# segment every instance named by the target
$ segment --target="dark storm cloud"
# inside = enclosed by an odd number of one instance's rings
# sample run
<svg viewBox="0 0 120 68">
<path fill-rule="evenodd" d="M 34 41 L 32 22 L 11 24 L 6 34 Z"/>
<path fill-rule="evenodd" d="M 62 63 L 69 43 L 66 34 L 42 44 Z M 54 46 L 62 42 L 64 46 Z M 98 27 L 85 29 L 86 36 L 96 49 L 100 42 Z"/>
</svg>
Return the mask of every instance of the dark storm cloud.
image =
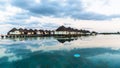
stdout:
<svg viewBox="0 0 120 68">
<path fill-rule="evenodd" d="M 35 14 L 36 15 L 41 16 L 45 16 L 60 17 L 70 17 L 74 19 L 90 20 L 104 20 L 113 18 L 111 16 L 107 16 L 99 14 L 97 14 L 89 12 L 85 12 L 83 6 L 82 8 L 82 4 L 80 0 L 65 0 L 67 1 L 63 3 L 61 2 L 60 1 L 60 0 L 53 1 L 49 0 L 41 0 L 41 2 L 39 3 L 35 3 L 35 0 L 12 0 L 11 4 L 13 5 L 29 11 L 30 12 Z"/>
</svg>

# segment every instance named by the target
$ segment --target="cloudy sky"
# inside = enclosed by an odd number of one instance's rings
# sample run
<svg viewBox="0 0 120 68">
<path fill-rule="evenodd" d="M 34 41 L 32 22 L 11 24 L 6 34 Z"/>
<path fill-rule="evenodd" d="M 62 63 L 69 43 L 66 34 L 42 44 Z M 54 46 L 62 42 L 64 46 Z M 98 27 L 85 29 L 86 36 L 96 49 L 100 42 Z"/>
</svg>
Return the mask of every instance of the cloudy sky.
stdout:
<svg viewBox="0 0 120 68">
<path fill-rule="evenodd" d="M 12 28 L 14 27 L 19 28 L 21 27 L 26 28 L 47 29 L 55 29 L 61 25 L 69 26 L 75 28 L 81 29 L 85 29 L 92 30 L 100 32 L 113 32 L 120 31 L 120 4 L 120 0 L 0 0 L 0 34 L 4 34 Z"/>
</svg>

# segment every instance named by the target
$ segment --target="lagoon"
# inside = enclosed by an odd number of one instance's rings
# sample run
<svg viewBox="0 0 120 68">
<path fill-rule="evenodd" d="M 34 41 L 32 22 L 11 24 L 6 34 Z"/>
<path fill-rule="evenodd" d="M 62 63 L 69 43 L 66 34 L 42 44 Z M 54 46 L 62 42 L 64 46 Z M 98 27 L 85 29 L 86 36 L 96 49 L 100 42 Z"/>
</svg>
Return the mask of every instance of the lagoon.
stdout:
<svg viewBox="0 0 120 68">
<path fill-rule="evenodd" d="M 94 36 L 86 36 L 66 38 L 54 37 L 40 37 L 22 38 L 12 38 L 0 39 L 0 68 L 120 68 L 120 46 L 120 35 L 98 35 Z"/>
</svg>

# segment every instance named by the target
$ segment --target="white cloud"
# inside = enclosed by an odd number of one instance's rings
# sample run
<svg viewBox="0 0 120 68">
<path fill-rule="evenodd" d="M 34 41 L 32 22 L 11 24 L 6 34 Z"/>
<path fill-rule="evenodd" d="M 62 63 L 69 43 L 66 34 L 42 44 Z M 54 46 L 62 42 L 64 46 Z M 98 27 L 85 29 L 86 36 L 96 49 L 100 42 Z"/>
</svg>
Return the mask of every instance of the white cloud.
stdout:
<svg viewBox="0 0 120 68">
<path fill-rule="evenodd" d="M 35 0 L 35 2 L 39 4 L 41 1 L 42 0 Z"/>
<path fill-rule="evenodd" d="M 41 18 L 32 16 L 28 19 L 27 18 L 25 22 L 28 23 L 37 22 L 41 24 L 41 23 L 45 23 L 43 24 L 48 23 L 54 23 L 60 25 L 64 25 L 66 23 L 67 25 L 68 22 L 72 22 L 70 23 L 74 22 L 74 20 L 69 18 L 63 19 L 65 18 L 59 18 L 47 17 L 39 17 Z"/>
<path fill-rule="evenodd" d="M 43 16 L 39 17 L 38 18 L 39 14 L 38 13 L 38 16 L 37 16 L 30 14 L 28 14 L 28 16 L 31 16 L 25 19 L 24 16 L 25 16 L 24 14 L 26 14 L 27 16 L 26 12 L 29 12 L 29 9 L 28 11 L 25 9 L 20 8 L 13 6 L 9 3 L 11 1 L 9 0 L 3 0 L 5 1 L 0 1 L 1 2 L 5 3 L 6 2 L 5 6 L 4 7 L 4 8 L 2 8 L 3 6 L 0 3 L 0 28 L 2 28 L 4 29 L 0 30 L 0 34 L 4 34 L 5 33 L 13 27 L 18 27 L 18 26 L 21 27 L 27 28 L 28 26 L 32 28 L 33 27 L 42 27 L 46 28 L 48 25 L 49 27 L 48 23 L 59 25 L 71 26 L 72 27 L 81 29 L 85 29 L 94 30 L 100 32 L 98 31 L 103 32 L 115 32 L 120 30 L 120 18 L 114 18 L 111 20 L 93 20 L 92 18 L 89 20 L 85 18 L 87 18 L 92 17 L 92 15 L 87 15 L 85 14 L 81 15 L 83 18 L 78 19 L 80 20 L 75 20 L 69 17 L 69 15 L 62 18 L 59 17 L 59 18 L 50 17 L 49 15 L 47 16 L 43 14 Z M 119 6 L 120 0 L 81 0 L 82 2 L 83 9 L 87 12 L 91 12 L 99 14 L 108 15 L 108 16 L 111 15 L 120 15 L 120 11 Z M 60 5 L 62 4 L 62 7 L 66 5 L 68 7 L 65 10 L 66 10 L 72 6 L 68 5 L 67 1 L 69 0 L 60 0 L 56 2 Z M 72 11 L 73 10 L 73 11 L 77 9 L 77 11 L 79 7 L 75 7 L 77 0 L 73 5 L 72 7 L 76 9 L 68 10 L 71 11 L 70 14 L 72 15 Z M 32 1 L 35 2 L 37 4 L 42 3 L 41 0 L 34 0 L 36 1 Z M 76 13 L 78 16 L 80 16 L 77 12 L 81 12 L 81 10 L 80 10 L 74 13 L 76 17 Z M 19 19 L 19 13 L 24 13 L 22 14 L 24 15 L 20 15 L 20 18 L 24 17 L 23 18 L 24 19 Z M 50 5 L 55 6 L 51 4 L 55 4 L 54 3 L 54 2 L 52 3 L 51 2 Z M 50 0 L 50 2 L 55 1 L 56 0 Z M 68 13 L 70 12 L 67 11 L 67 13 L 66 12 L 63 15 Z M 95 17 L 95 18 L 99 17 L 99 15 Z M 17 15 L 18 15 L 18 19 L 17 20 Z M 50 25 L 51 27 L 53 26 L 51 25 Z M 72 0 L 70 3 L 71 4 Z M 47 2 L 48 3 L 49 5 L 49 2 Z M 53 9 L 55 9 L 54 7 Z M 63 7 L 62 9 L 64 9 Z M 50 10 L 49 8 L 48 10 Z M 94 18 L 94 14 L 93 17 Z M 84 20 L 81 19 L 83 19 L 84 18 Z M 17 26 L 15 26 L 16 24 Z M 62 14 L 62 11 L 61 12 Z M 11 18 L 13 19 L 10 19 Z M 37 24 L 34 24 L 35 23 Z M 46 26 L 43 26 L 44 25 Z"/>
<path fill-rule="evenodd" d="M 0 24 L 0 34 L 6 34 L 10 29 L 14 27 L 13 25 L 9 24 Z"/>
<path fill-rule="evenodd" d="M 10 20 L 8 19 L 17 15 L 15 14 L 21 13 L 26 11 L 24 10 L 23 10 L 20 8 L 19 8 L 9 5 L 8 4 L 4 10 L 0 10 L 0 23 L 4 22 L 8 22 Z"/>
<path fill-rule="evenodd" d="M 120 19 L 119 18 L 111 20 L 96 21 L 92 20 L 75 20 L 71 18 L 58 18 L 48 17 L 44 17 L 38 18 L 40 17 L 34 17 L 32 16 L 28 19 L 26 19 L 25 23 L 29 25 L 24 26 L 18 26 L 20 25 L 16 26 L 15 26 L 11 24 L 4 24 L 4 22 L 1 26 L 0 24 L 0 28 L 4 28 L 1 30 L 0 29 L 0 34 L 6 34 L 11 28 L 16 27 L 22 27 L 27 28 L 29 26 L 29 29 L 31 26 L 31 28 L 35 27 L 39 29 L 42 27 L 45 29 L 47 28 L 50 29 L 47 27 L 48 26 L 50 26 L 52 26 L 49 28 L 54 28 L 52 25 L 48 25 L 49 22 L 50 23 L 52 23 L 54 25 L 55 24 L 59 26 L 64 25 L 68 27 L 70 26 L 71 27 L 80 29 L 84 29 L 93 30 L 99 32 L 115 32 L 120 31 L 120 26 L 119 28 L 120 24 Z M 32 24 L 32 23 L 36 22 L 38 23 L 36 24 Z M 45 26 L 42 25 L 47 25 Z"/>
<path fill-rule="evenodd" d="M 94 30 L 100 32 L 115 32 L 120 31 L 120 26 L 119 28 L 120 24 L 120 18 L 118 18 L 111 20 L 107 20 L 99 21 L 95 20 L 97 21 L 91 20 L 75 20 L 71 18 L 59 18 L 45 17 L 40 18 L 36 17 L 32 17 L 26 21 L 29 22 L 29 23 L 35 21 L 40 23 L 40 25 L 45 24 L 47 24 L 49 22 L 53 24 L 64 25 L 66 25 L 68 28 L 69 26 L 74 28 L 83 29 Z"/>
<path fill-rule="evenodd" d="M 91 12 L 102 14 L 107 15 L 113 15 L 117 14 L 115 15 L 120 14 L 120 8 L 119 10 L 120 6 L 119 8 L 120 4 L 119 5 L 120 1 L 120 0 L 81 0 L 83 4 L 86 11 Z"/>
</svg>

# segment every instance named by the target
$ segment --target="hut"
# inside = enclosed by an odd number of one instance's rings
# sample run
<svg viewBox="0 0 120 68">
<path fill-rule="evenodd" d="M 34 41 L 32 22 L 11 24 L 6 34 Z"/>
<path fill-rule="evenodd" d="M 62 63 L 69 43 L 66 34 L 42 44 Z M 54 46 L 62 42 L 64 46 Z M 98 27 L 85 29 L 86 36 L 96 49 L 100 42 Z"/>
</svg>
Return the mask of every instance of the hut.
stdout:
<svg viewBox="0 0 120 68">
<path fill-rule="evenodd" d="M 51 35 L 51 31 L 49 30 L 44 30 L 44 35 Z"/>
<path fill-rule="evenodd" d="M 34 35 L 35 33 L 35 31 L 31 29 L 29 29 L 27 35 Z"/>
<path fill-rule="evenodd" d="M 16 36 L 21 35 L 24 36 L 22 35 L 35 36 L 45 36 L 43 35 L 48 36 L 54 35 L 61 36 L 63 35 L 64 36 L 68 35 L 69 36 L 85 35 L 90 35 L 91 33 L 91 32 L 87 30 L 80 30 L 69 27 L 68 28 L 64 26 L 61 26 L 59 27 L 55 30 L 50 31 L 52 30 L 41 30 L 33 29 L 35 30 L 31 29 L 27 30 L 29 29 L 21 29 L 23 28 L 18 29 L 14 28 L 9 31 L 8 34 L 9 35 L 18 35 Z M 92 34 L 97 34 L 94 32 L 93 31 Z"/>
<path fill-rule="evenodd" d="M 43 35 L 44 33 L 44 31 L 42 30 L 35 30 L 36 34 L 39 35 Z"/>
<path fill-rule="evenodd" d="M 65 35 L 69 34 L 69 32 L 67 28 L 63 26 L 60 26 L 60 28 L 59 26 L 57 30 L 56 28 L 55 35 Z"/>
<path fill-rule="evenodd" d="M 27 35 L 28 34 L 28 30 L 26 29 L 24 29 L 24 35 Z"/>
<path fill-rule="evenodd" d="M 18 30 L 22 36 L 23 34 L 24 36 L 24 29 L 20 28 Z"/>
<path fill-rule="evenodd" d="M 21 33 L 18 29 L 15 28 L 11 29 L 8 33 L 8 35 L 20 35 Z"/>
</svg>

